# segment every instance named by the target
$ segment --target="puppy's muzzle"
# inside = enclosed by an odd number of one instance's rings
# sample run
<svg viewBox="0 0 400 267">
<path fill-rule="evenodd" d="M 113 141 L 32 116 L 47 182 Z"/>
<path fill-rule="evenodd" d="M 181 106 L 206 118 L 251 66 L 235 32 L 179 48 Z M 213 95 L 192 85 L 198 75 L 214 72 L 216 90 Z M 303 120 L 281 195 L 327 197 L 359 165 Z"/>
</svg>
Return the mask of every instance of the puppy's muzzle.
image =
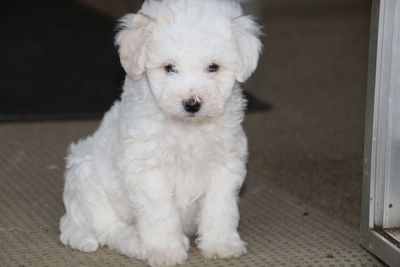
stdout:
<svg viewBox="0 0 400 267">
<path fill-rule="evenodd" d="M 196 96 L 183 100 L 183 106 L 186 111 L 193 114 L 199 111 L 201 107 L 202 102 L 200 98 Z"/>
</svg>

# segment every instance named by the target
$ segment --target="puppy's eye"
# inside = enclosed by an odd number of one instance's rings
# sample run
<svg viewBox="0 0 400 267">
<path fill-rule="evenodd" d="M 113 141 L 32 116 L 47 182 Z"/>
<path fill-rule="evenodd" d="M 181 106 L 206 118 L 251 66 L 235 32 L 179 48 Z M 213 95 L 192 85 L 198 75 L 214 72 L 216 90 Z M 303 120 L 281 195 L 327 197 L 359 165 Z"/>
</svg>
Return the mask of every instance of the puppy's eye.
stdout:
<svg viewBox="0 0 400 267">
<path fill-rule="evenodd" d="M 170 73 L 176 73 L 178 72 L 176 66 L 172 64 L 167 64 L 169 65 L 165 65 L 164 68 L 165 72 Z"/>
<path fill-rule="evenodd" d="M 217 72 L 219 69 L 219 65 L 218 65 L 214 63 L 213 63 L 209 65 L 207 69 L 208 72 Z"/>
</svg>

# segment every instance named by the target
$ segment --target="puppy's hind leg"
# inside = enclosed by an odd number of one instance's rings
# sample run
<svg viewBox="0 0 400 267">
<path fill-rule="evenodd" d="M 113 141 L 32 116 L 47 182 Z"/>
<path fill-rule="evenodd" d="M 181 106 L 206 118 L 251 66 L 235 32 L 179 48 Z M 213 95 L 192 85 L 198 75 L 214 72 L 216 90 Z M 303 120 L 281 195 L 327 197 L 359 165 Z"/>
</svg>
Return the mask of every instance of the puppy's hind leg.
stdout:
<svg viewBox="0 0 400 267">
<path fill-rule="evenodd" d="M 64 215 L 61 219 L 60 224 L 60 230 L 61 232 L 60 239 L 63 244 L 71 246 L 72 248 L 80 250 L 86 252 L 92 252 L 96 251 L 99 245 L 97 240 L 93 234 L 89 231 L 83 227 L 75 223 L 68 215 Z"/>
<path fill-rule="evenodd" d="M 93 166 L 92 159 L 85 154 L 90 144 L 90 140 L 81 141 L 76 145 L 71 145 L 71 152 L 67 159 L 67 167 L 65 175 L 65 182 L 63 199 L 66 210 L 66 214 L 60 219 L 60 241 L 64 244 L 85 252 L 92 252 L 98 249 L 99 243 L 96 237 L 93 227 L 93 217 L 92 204 L 98 202 L 100 196 L 94 192 L 93 171 Z"/>
</svg>

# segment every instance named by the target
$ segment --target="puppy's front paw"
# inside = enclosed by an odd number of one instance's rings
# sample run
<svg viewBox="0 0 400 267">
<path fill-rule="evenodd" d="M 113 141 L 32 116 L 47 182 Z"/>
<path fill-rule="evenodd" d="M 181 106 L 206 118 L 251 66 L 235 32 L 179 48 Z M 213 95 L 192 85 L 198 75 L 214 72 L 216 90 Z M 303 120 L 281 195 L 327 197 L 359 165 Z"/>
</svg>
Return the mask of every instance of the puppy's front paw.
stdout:
<svg viewBox="0 0 400 267">
<path fill-rule="evenodd" d="M 182 264 L 187 258 L 187 252 L 189 245 L 189 240 L 185 235 L 179 242 L 178 240 L 169 242 L 162 245 L 160 244 L 148 248 L 145 253 L 146 255 L 146 259 L 149 264 L 154 267 L 165 266 L 173 266 L 178 264 Z"/>
<path fill-rule="evenodd" d="M 208 258 L 215 259 L 219 258 L 224 259 L 238 258 L 239 257 L 247 252 L 246 246 L 247 244 L 238 237 L 231 238 L 227 237 L 222 239 L 221 238 L 213 240 L 214 239 L 203 239 L 198 242 L 198 247 L 201 251 L 202 255 Z"/>
<path fill-rule="evenodd" d="M 77 249 L 78 249 L 84 252 L 93 252 L 97 250 L 99 245 L 98 244 L 97 240 L 93 237 L 88 237 L 84 239 L 83 238 L 79 245 L 77 245 Z"/>
<path fill-rule="evenodd" d="M 118 250 L 123 254 L 129 257 L 140 259 L 142 259 L 143 258 L 141 254 L 140 247 L 140 242 L 137 235 L 136 231 L 133 227 L 129 227 L 123 231 L 119 234 L 116 246 L 113 247 Z"/>
<path fill-rule="evenodd" d="M 147 252 L 147 260 L 150 265 L 150 266 L 155 267 L 174 266 L 178 264 L 181 264 L 186 260 L 187 256 L 187 252 L 182 248 L 172 249 L 168 249 L 154 248 Z"/>
</svg>

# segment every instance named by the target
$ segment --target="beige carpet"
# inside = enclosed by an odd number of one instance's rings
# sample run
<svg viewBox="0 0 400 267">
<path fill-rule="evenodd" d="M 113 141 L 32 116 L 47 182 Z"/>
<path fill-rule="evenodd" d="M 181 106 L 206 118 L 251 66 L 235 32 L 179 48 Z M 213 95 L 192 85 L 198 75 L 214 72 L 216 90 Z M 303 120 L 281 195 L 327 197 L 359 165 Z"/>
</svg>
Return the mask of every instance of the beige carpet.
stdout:
<svg viewBox="0 0 400 267">
<path fill-rule="evenodd" d="M 104 248 L 94 253 L 83 253 L 64 246 L 58 240 L 58 221 L 64 210 L 61 198 L 63 182 L 62 178 L 66 148 L 69 143 L 92 132 L 97 127 L 97 122 L 84 121 L 82 122 L 59 122 L 23 124 L 4 124 L 0 126 L 0 266 L 141 266 L 142 263 Z M 241 213 L 242 217 L 240 231 L 244 240 L 248 242 L 249 253 L 237 260 L 226 261 L 218 260 L 205 260 L 193 246 L 189 254 L 189 258 L 185 266 L 382 266 L 379 262 L 358 246 L 358 230 L 347 226 L 308 206 L 297 199 L 264 181 L 263 176 L 257 176 L 250 171 L 248 182 L 241 201 Z"/>
</svg>

